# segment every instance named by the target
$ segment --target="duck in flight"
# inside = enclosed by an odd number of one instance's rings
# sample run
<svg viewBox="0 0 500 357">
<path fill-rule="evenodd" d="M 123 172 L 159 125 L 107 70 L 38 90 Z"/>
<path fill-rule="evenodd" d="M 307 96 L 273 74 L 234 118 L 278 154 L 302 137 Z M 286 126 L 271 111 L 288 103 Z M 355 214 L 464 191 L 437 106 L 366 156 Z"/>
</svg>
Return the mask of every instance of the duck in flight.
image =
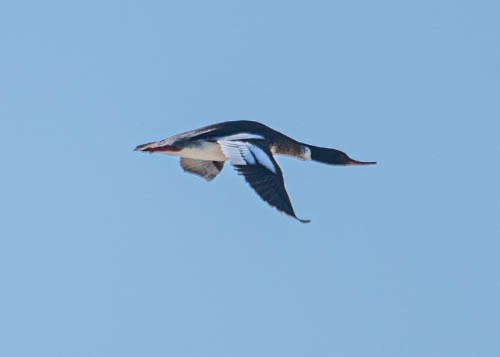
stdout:
<svg viewBox="0 0 500 357">
<path fill-rule="evenodd" d="M 238 173 L 243 176 L 250 185 L 263 200 L 280 211 L 304 223 L 310 222 L 296 216 L 285 186 L 282 172 L 273 155 L 277 154 L 291 156 L 303 160 L 310 160 L 333 165 L 373 165 L 377 162 L 363 162 L 351 159 L 346 153 L 335 149 L 314 146 L 297 141 L 261 123 L 253 121 L 228 121 L 181 133 L 157 142 L 152 142 L 137 146 L 135 150 L 144 152 L 165 154 L 180 157 L 180 162 L 183 170 L 200 176 L 209 181 L 213 180 L 223 169 L 225 162 L 229 160 Z"/>
</svg>

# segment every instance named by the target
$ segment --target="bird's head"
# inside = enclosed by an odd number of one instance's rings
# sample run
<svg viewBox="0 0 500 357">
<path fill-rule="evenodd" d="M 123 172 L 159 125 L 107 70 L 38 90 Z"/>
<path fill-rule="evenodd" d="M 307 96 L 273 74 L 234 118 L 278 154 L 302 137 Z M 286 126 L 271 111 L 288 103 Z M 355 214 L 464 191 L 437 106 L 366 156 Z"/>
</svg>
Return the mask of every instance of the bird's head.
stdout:
<svg viewBox="0 0 500 357">
<path fill-rule="evenodd" d="M 313 146 L 308 146 L 311 151 L 311 159 L 322 163 L 334 165 L 373 165 L 377 162 L 364 162 L 355 160 L 351 158 L 345 153 L 341 151 L 335 149 L 325 148 Z"/>
</svg>

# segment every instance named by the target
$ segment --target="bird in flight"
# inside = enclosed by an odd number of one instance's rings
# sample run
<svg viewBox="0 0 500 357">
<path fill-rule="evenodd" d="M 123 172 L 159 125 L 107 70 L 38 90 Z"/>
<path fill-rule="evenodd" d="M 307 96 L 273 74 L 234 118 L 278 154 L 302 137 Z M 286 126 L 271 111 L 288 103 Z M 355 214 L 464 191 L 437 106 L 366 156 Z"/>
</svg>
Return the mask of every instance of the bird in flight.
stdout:
<svg viewBox="0 0 500 357">
<path fill-rule="evenodd" d="M 351 159 L 346 153 L 335 149 L 314 146 L 297 141 L 261 123 L 253 121 L 227 121 L 178 134 L 157 142 L 152 142 L 137 146 L 134 150 L 144 152 L 165 154 L 180 157 L 180 162 L 183 170 L 200 176 L 209 181 L 213 180 L 222 170 L 226 161 L 230 161 L 238 173 L 242 175 L 259 196 L 270 205 L 305 224 L 311 220 L 300 219 L 296 215 L 285 187 L 283 174 L 273 155 L 277 154 L 291 156 L 303 160 L 310 160 L 333 165 L 373 165 L 377 162 L 363 162 Z"/>
</svg>

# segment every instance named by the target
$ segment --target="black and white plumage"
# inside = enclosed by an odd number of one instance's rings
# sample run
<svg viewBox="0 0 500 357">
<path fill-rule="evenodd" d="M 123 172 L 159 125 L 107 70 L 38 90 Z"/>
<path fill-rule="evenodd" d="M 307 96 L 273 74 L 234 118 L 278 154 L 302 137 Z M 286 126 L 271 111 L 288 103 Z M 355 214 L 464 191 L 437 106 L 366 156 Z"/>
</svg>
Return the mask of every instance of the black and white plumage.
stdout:
<svg viewBox="0 0 500 357">
<path fill-rule="evenodd" d="M 298 218 L 295 213 L 286 189 L 282 172 L 273 155 L 278 154 L 291 156 L 304 160 L 311 160 L 336 165 L 369 165 L 375 162 L 362 162 L 351 159 L 348 155 L 338 150 L 313 146 L 295 140 L 258 122 L 250 121 L 233 121 L 215 124 L 176 135 L 161 141 L 148 143 L 135 147 L 138 151 L 162 153 L 181 157 L 181 166 L 186 171 L 201 176 L 210 182 L 222 171 L 225 161 L 229 161 L 239 174 L 243 175 L 248 183 L 263 200 L 280 211 L 304 223 L 310 221 Z"/>
<path fill-rule="evenodd" d="M 263 140 L 250 139 L 249 141 L 236 141 L 220 140 L 218 142 L 223 152 L 228 158 L 239 174 L 243 175 L 252 188 L 257 192 L 261 198 L 272 206 L 304 223 L 310 221 L 298 218 L 295 213 L 285 187 L 282 171 L 272 155 L 269 148 Z"/>
</svg>

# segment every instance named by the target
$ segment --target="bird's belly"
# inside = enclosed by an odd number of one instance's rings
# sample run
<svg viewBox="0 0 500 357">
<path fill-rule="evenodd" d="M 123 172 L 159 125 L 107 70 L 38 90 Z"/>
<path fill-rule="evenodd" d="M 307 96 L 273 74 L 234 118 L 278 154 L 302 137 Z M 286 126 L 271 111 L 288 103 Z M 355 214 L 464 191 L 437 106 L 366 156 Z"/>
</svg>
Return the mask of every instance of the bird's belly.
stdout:
<svg viewBox="0 0 500 357">
<path fill-rule="evenodd" d="M 218 143 L 210 142 L 199 142 L 184 147 L 180 150 L 175 152 L 165 152 L 165 154 L 176 156 L 184 157 L 198 160 L 217 161 L 226 161 L 227 157 L 223 153 Z"/>
</svg>

